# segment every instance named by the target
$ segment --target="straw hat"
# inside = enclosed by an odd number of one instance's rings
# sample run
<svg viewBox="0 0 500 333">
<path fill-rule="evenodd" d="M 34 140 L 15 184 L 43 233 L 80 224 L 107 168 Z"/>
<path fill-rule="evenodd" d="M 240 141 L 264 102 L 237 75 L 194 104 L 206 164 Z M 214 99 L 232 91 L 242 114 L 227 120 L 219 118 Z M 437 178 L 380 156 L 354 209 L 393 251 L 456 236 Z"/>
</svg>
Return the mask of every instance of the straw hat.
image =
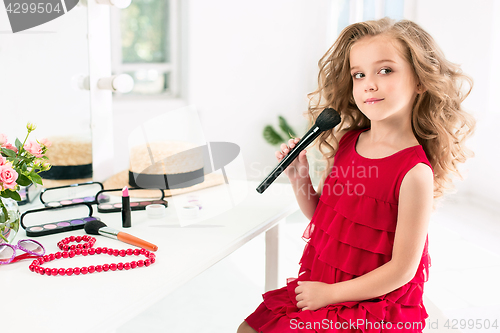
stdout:
<svg viewBox="0 0 500 333">
<path fill-rule="evenodd" d="M 50 170 L 40 173 L 43 183 L 43 187 L 47 188 L 67 185 L 77 183 L 82 183 L 92 181 L 92 145 L 89 138 L 64 136 L 55 136 L 48 138 L 52 143 L 46 154 L 49 162 L 52 166 Z"/>
<path fill-rule="evenodd" d="M 206 153 L 204 147 L 198 147 L 188 142 L 176 141 L 166 141 L 164 142 L 152 142 L 145 144 L 135 146 L 130 149 L 130 165 L 129 169 L 115 174 L 103 183 L 105 189 L 112 189 L 123 188 L 124 186 L 146 188 L 159 188 L 164 190 L 165 196 L 170 196 L 193 191 L 225 183 L 222 175 L 209 173 L 205 174 L 204 167 L 208 157 L 208 163 L 210 163 L 209 157 Z M 158 195 L 157 189 L 151 191 L 141 191 L 141 197 L 154 197 Z"/>
</svg>

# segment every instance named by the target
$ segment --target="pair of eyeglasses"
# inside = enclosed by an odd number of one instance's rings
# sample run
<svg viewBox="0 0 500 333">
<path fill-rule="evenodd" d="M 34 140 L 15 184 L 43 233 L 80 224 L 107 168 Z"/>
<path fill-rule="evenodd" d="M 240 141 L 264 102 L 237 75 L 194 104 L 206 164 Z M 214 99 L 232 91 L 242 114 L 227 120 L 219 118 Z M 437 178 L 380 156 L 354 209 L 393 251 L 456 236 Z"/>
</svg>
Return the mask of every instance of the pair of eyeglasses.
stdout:
<svg viewBox="0 0 500 333">
<path fill-rule="evenodd" d="M 16 244 L 18 245 L 13 245 L 5 243 L 0 244 L 0 264 L 9 264 L 23 259 L 43 256 L 45 254 L 45 250 L 43 246 L 39 242 L 29 239 L 21 240 Z M 27 252 L 16 257 L 16 250 L 18 249 Z"/>
</svg>

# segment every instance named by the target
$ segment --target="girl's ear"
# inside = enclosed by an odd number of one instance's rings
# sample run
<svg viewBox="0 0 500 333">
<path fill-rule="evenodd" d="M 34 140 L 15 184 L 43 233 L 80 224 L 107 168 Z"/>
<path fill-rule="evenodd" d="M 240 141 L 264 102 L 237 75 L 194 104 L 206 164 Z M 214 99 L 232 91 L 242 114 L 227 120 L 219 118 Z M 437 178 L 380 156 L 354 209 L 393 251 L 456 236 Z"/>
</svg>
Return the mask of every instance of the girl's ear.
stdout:
<svg viewBox="0 0 500 333">
<path fill-rule="evenodd" d="M 417 88 L 416 90 L 418 94 L 421 94 L 426 91 L 426 88 L 425 90 L 420 82 L 418 83 L 417 84 Z"/>
</svg>

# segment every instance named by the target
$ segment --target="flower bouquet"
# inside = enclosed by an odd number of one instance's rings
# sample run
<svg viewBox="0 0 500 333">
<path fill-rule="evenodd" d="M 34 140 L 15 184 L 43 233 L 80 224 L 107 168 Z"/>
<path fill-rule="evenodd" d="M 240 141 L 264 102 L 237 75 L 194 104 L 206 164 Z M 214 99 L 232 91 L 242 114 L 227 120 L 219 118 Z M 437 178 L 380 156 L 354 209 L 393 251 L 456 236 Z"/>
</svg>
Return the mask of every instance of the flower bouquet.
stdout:
<svg viewBox="0 0 500 333">
<path fill-rule="evenodd" d="M 27 128 L 28 132 L 23 142 L 16 138 L 14 145 L 7 142 L 7 138 L 4 134 L 0 134 L 0 145 L 1 149 L 0 156 L 0 243 L 12 241 L 19 228 L 19 222 L 20 216 L 16 201 L 20 201 L 21 197 L 18 192 L 21 186 L 27 186 L 33 183 L 42 185 L 42 179 L 38 173 L 50 169 L 50 165 L 45 154 L 51 143 L 46 138 L 39 141 L 28 141 L 29 134 L 36 129 L 35 125 L 28 123 Z"/>
</svg>

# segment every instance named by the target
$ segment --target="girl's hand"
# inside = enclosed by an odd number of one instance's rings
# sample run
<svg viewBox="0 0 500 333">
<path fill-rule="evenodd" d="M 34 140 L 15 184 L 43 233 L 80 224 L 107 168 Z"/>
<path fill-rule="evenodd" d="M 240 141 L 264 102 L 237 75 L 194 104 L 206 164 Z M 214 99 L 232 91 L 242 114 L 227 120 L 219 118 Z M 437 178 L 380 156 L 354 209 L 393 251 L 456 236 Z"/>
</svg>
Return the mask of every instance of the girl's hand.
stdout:
<svg viewBox="0 0 500 333">
<path fill-rule="evenodd" d="M 286 168 L 284 172 L 292 182 L 300 179 L 309 177 L 309 166 L 306 155 L 306 151 L 304 149 L 295 160 Z M 300 138 L 296 138 L 288 140 L 288 146 L 284 142 L 280 147 L 281 151 L 276 151 L 275 155 L 279 162 L 295 147 L 298 142 L 299 142 Z"/>
<path fill-rule="evenodd" d="M 303 310 L 309 310 L 313 311 L 326 306 L 333 303 L 332 300 L 332 285 L 321 282 L 309 281 L 298 281 L 298 286 L 295 290 L 297 303 L 297 307 Z"/>
</svg>

